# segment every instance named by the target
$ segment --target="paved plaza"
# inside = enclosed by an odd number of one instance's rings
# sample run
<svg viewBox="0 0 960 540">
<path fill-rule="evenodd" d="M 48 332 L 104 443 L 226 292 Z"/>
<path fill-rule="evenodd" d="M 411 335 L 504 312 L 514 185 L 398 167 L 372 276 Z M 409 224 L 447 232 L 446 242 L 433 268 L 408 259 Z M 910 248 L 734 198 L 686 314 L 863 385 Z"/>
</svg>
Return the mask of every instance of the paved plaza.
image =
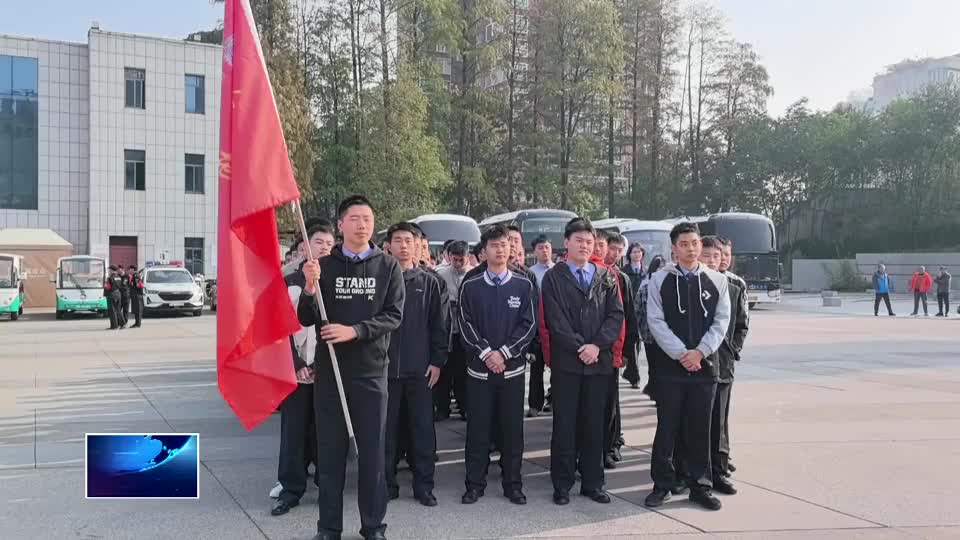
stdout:
<svg viewBox="0 0 960 540">
<path fill-rule="evenodd" d="M 498 469 L 492 466 L 487 496 L 474 506 L 462 506 L 464 423 L 452 420 L 438 424 L 437 508 L 427 509 L 413 501 L 408 472 L 401 474 L 401 499 L 390 504 L 387 519 L 390 539 L 562 538 L 883 540 L 960 538 L 960 511 L 955 498 L 960 480 L 960 318 L 906 317 L 912 308 L 909 298 L 896 298 L 897 318 L 872 316 L 872 296 L 848 296 L 840 308 L 819 308 L 819 296 L 789 296 L 782 307 L 755 309 L 747 348 L 739 365 L 731 415 L 735 482 L 741 494 L 722 498 L 724 509 L 713 513 L 696 508 L 680 496 L 654 512 L 641 505 L 650 488 L 650 452 L 656 421 L 655 408 L 639 391 L 621 387 L 625 439 L 624 460 L 606 478 L 614 503 L 602 506 L 575 495 L 567 507 L 552 505 L 549 472 L 550 416 L 525 420 L 525 489 L 530 504 L 518 508 L 500 496 Z M 0 537 L 14 539 L 310 539 L 316 523 L 316 489 L 311 486 L 301 505 L 282 518 L 271 517 L 268 492 L 276 481 L 279 438 L 279 414 L 247 434 L 223 402 L 215 386 L 215 316 L 146 319 L 143 329 L 108 332 L 100 319 L 55 321 L 50 313 L 29 313 L 18 322 L 0 322 Z M 85 501 L 83 435 L 87 432 L 200 432 L 201 494 L 199 501 Z M 345 538 L 359 538 L 355 482 L 350 477 L 345 507 Z"/>
</svg>

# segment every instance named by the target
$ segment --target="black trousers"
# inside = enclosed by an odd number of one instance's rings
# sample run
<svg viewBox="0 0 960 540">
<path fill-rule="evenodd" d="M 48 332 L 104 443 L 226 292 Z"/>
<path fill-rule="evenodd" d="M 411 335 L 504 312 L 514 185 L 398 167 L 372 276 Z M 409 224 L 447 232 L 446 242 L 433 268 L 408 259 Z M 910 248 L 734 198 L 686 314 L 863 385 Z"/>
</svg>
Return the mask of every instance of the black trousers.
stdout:
<svg viewBox="0 0 960 540">
<path fill-rule="evenodd" d="M 521 375 L 509 379 L 495 378 L 485 381 L 471 377 L 467 377 L 467 434 L 465 458 L 466 464 L 466 488 L 481 491 L 486 489 L 486 477 L 489 465 L 492 426 L 495 414 L 499 431 L 500 463 L 502 471 L 502 486 L 505 494 L 522 488 L 521 466 L 524 443 L 523 430 L 525 378 Z"/>
<path fill-rule="evenodd" d="M 938 308 L 938 312 L 946 315 L 949 311 L 949 293 L 941 293 L 937 293 Z"/>
<path fill-rule="evenodd" d="M 131 310 L 133 315 L 135 319 L 135 324 L 140 327 L 141 323 L 143 310 L 143 297 L 140 295 L 131 295 L 130 299 L 131 301 Z"/>
<path fill-rule="evenodd" d="M 546 367 L 544 358 L 541 347 L 536 347 L 534 351 L 535 360 L 530 364 L 530 375 L 528 395 L 528 408 L 539 411 L 543 410 L 545 403 L 545 387 L 544 380 Z"/>
<path fill-rule="evenodd" d="M 608 381 L 609 386 L 605 401 L 604 418 L 605 431 L 604 432 L 603 442 L 604 452 L 609 453 L 621 446 L 621 416 L 619 395 L 619 370 L 615 368 Z"/>
<path fill-rule="evenodd" d="M 668 490 L 679 484 L 674 465 L 674 456 L 686 467 L 685 481 L 692 487 L 711 488 L 711 426 L 713 415 L 713 404 L 716 387 L 716 382 L 682 381 L 661 378 L 656 381 L 658 422 L 652 452 L 651 474 L 655 489 Z M 683 446 L 678 449 L 677 443 L 682 434 Z"/>
<path fill-rule="evenodd" d="M 121 325 L 127 325 L 129 317 L 130 297 L 129 295 L 123 295 L 121 299 L 120 312 L 122 317 L 121 321 Z"/>
<path fill-rule="evenodd" d="M 432 393 L 425 377 L 410 378 L 390 379 L 388 384 L 389 392 L 386 431 L 386 484 L 388 489 L 394 490 L 399 489 L 397 478 L 398 447 L 402 436 L 407 443 L 408 461 L 412 463 L 414 495 L 418 495 L 432 492 L 434 485 L 434 472 L 435 468 L 434 455 L 436 442 L 434 429 Z"/>
<path fill-rule="evenodd" d="M 293 503 L 298 502 L 305 492 L 307 485 L 307 468 L 310 462 L 316 462 L 316 449 L 317 443 L 314 404 L 314 390 L 312 384 L 298 384 L 296 389 L 281 403 L 281 440 L 279 456 L 278 478 L 283 488 L 278 499 Z"/>
<path fill-rule="evenodd" d="M 581 476 L 581 492 L 600 490 L 604 484 L 603 460 L 606 431 L 604 416 L 610 385 L 610 375 L 583 375 L 553 370 L 551 376 L 551 386 L 553 390 L 553 428 L 551 442 L 551 479 L 556 492 L 568 493 L 574 484 L 578 453 Z"/>
<path fill-rule="evenodd" d="M 641 378 L 638 365 L 641 344 L 637 342 L 634 346 L 633 354 L 625 354 L 626 361 L 626 365 L 622 374 L 623 378 L 633 385 L 638 384 Z"/>
<path fill-rule="evenodd" d="M 441 370 L 441 375 L 433 390 L 434 402 L 438 416 L 447 418 L 450 414 L 451 391 L 462 415 L 467 410 L 466 391 L 466 354 L 461 341 L 459 335 L 453 335 L 447 362 Z"/>
<path fill-rule="evenodd" d="M 876 316 L 878 313 L 881 300 L 884 302 L 888 313 L 892 315 L 893 313 L 890 300 L 889 293 L 876 293 L 875 297 L 874 310 Z"/>
<path fill-rule="evenodd" d="M 655 395 L 656 383 L 657 381 L 655 363 L 647 356 L 647 361 L 648 377 L 646 386 L 648 390 L 649 396 L 652 400 L 656 399 Z M 643 345 L 644 351 L 647 345 Z"/>
<path fill-rule="evenodd" d="M 115 329 L 123 324 L 123 319 L 121 313 L 121 301 L 119 297 L 108 296 L 108 314 L 110 322 L 110 328 Z"/>
<path fill-rule="evenodd" d="M 714 401 L 711 428 L 711 457 L 712 477 L 714 481 L 727 474 L 729 459 L 729 434 L 727 429 L 729 414 L 729 406 L 732 386 L 733 382 L 727 383 L 718 383 Z"/>
<path fill-rule="evenodd" d="M 387 377 L 345 379 L 344 384 L 358 448 L 358 503 L 361 520 L 361 535 L 386 530 L 384 520 L 387 504 L 385 476 L 385 434 L 388 394 Z M 348 440 L 341 405 L 333 375 L 317 365 L 318 371 L 314 385 L 314 397 L 317 432 L 317 467 L 319 519 L 317 524 L 318 532 L 343 533 L 343 495 L 348 448 Z"/>
<path fill-rule="evenodd" d="M 928 314 L 927 301 L 927 293 L 922 292 L 918 291 L 914 291 L 914 307 L 913 314 L 917 314 L 920 303 L 922 302 L 924 314 Z"/>
</svg>

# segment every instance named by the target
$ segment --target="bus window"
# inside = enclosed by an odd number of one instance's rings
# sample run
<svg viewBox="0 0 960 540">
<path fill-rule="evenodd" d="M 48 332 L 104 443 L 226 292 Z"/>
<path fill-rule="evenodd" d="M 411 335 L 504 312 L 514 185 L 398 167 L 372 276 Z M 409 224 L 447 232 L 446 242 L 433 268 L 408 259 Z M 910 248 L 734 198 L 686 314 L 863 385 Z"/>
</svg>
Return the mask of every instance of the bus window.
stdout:
<svg viewBox="0 0 960 540">
<path fill-rule="evenodd" d="M 441 244 L 448 240 L 458 240 L 465 241 L 472 245 L 480 241 L 480 231 L 476 223 L 471 221 L 453 220 L 423 220 L 416 223 L 424 232 L 432 244 L 437 243 Z"/>
<path fill-rule="evenodd" d="M 643 246 L 645 251 L 644 265 L 647 265 L 657 254 L 663 257 L 668 261 L 670 260 L 671 246 L 669 231 L 653 230 L 638 230 L 624 232 L 623 235 L 627 241 L 628 245 L 637 242 Z"/>
<path fill-rule="evenodd" d="M 0 288 L 13 288 L 15 281 L 14 263 L 13 259 L 5 258 L 0 258 Z"/>
<path fill-rule="evenodd" d="M 61 261 L 61 282 L 60 287 L 66 289 L 74 288 L 79 289 L 94 288 L 94 289 L 103 287 L 104 273 L 104 261 L 97 259 L 73 259 Z"/>
<path fill-rule="evenodd" d="M 566 217 L 542 217 L 538 218 L 529 218 L 522 221 L 520 225 L 525 249 L 529 252 L 532 248 L 532 243 L 540 236 L 546 236 L 551 242 L 555 250 L 562 249 L 564 244 L 564 233 L 566 225 L 572 218 Z"/>
</svg>

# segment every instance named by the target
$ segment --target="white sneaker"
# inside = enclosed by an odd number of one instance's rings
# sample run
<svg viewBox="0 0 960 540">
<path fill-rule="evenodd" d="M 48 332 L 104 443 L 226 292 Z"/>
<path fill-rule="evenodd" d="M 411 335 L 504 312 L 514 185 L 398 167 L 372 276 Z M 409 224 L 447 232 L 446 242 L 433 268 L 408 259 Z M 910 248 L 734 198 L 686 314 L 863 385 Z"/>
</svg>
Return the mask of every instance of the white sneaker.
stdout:
<svg viewBox="0 0 960 540">
<path fill-rule="evenodd" d="M 271 490 L 269 494 L 269 498 L 277 499 L 282 491 L 283 487 L 281 483 L 279 481 Z"/>
</svg>

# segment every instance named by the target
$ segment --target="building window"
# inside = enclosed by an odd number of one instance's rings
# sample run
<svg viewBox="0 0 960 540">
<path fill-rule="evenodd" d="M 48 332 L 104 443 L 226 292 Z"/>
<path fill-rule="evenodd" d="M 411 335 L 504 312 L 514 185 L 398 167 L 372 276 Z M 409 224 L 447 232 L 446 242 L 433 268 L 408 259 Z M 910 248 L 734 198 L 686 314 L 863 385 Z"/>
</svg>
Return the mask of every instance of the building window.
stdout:
<svg viewBox="0 0 960 540">
<path fill-rule="evenodd" d="M 204 155 L 196 154 L 185 154 L 185 192 L 195 194 L 204 194 Z"/>
<path fill-rule="evenodd" d="M 134 68 L 125 68 L 125 107 L 132 108 L 145 109 L 145 70 Z"/>
<path fill-rule="evenodd" d="M 184 243 L 184 256 L 186 268 L 192 275 L 203 274 L 204 268 L 204 238 L 194 238 L 186 237 Z"/>
<path fill-rule="evenodd" d="M 145 191 L 145 151 L 141 150 L 124 150 L 125 166 L 125 189 L 130 190 Z"/>
<path fill-rule="evenodd" d="M 204 76 L 198 75 L 185 75 L 185 95 L 186 113 L 205 114 L 204 89 L 205 80 Z"/>
<path fill-rule="evenodd" d="M 0 209 L 38 210 L 38 61 L 34 58 L 0 55 Z"/>
</svg>

